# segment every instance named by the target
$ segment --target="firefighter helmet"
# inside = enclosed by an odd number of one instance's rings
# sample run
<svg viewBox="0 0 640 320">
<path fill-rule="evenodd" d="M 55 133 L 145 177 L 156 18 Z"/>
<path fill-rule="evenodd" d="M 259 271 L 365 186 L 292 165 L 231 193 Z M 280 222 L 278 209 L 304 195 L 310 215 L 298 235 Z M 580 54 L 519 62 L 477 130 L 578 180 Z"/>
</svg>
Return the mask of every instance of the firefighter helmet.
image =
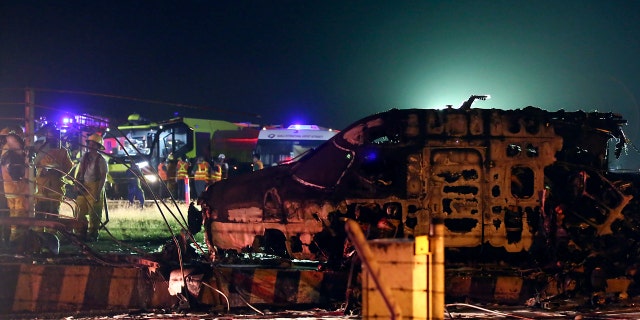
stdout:
<svg viewBox="0 0 640 320">
<path fill-rule="evenodd" d="M 100 150 L 104 150 L 103 140 L 102 136 L 98 133 L 94 133 L 87 138 L 87 143 L 90 141 L 92 141 L 96 143 L 100 146 L 99 149 Z"/>
<path fill-rule="evenodd" d="M 219 154 L 218 159 L 225 159 L 225 155 L 223 154 Z"/>
</svg>

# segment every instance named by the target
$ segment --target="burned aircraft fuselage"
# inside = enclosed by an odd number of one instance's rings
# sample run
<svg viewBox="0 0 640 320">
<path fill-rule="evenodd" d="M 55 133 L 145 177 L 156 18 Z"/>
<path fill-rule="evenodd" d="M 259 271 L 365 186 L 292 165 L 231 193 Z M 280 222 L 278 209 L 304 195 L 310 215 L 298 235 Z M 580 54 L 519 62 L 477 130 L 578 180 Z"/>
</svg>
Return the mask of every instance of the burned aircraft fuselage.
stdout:
<svg viewBox="0 0 640 320">
<path fill-rule="evenodd" d="M 495 247 L 507 254 L 526 252 L 548 257 L 563 254 L 572 246 L 580 247 L 585 238 L 601 237 L 612 233 L 612 225 L 623 217 L 623 210 L 632 198 L 607 177 L 608 140 L 615 137 L 624 144 L 625 138 L 620 128 L 626 121 L 612 113 L 551 112 L 532 107 L 517 110 L 477 109 L 395 109 L 368 117 L 356 122 L 296 162 L 262 170 L 213 184 L 201 195 L 207 244 L 213 253 L 217 249 L 254 250 L 261 248 L 276 254 L 302 259 L 328 260 L 342 257 L 344 239 L 343 217 L 357 220 L 369 238 L 407 237 L 428 234 L 433 219 L 443 219 L 446 231 L 445 245 L 449 250 Z"/>
</svg>

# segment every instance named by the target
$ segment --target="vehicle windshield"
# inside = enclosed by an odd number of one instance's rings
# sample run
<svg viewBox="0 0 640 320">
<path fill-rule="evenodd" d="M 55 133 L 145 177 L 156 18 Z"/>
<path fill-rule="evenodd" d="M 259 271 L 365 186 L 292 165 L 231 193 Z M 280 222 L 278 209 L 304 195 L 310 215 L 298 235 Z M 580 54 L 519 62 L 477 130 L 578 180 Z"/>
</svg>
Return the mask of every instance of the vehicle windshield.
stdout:
<svg viewBox="0 0 640 320">
<path fill-rule="evenodd" d="M 110 131 L 104 136 L 104 144 L 105 148 L 104 152 L 114 158 L 120 157 L 125 158 L 136 156 L 140 156 L 164 159 L 168 157 L 172 152 L 174 156 L 180 156 L 186 154 L 192 146 L 192 131 L 187 125 L 180 123 L 162 127 L 140 128 Z"/>
<path fill-rule="evenodd" d="M 187 147 L 189 140 L 189 138 L 192 133 L 188 127 L 183 124 L 179 124 L 163 129 L 159 134 L 159 156 L 163 159 L 167 157 L 172 153 L 175 155 L 181 155 L 187 153 L 189 148 Z"/>
<path fill-rule="evenodd" d="M 123 130 L 115 133 L 111 132 L 105 136 L 104 141 L 105 153 L 111 154 L 113 156 L 125 156 L 148 155 L 151 153 L 152 145 L 155 139 L 158 130 L 152 129 L 131 129 L 127 130 Z"/>
<path fill-rule="evenodd" d="M 326 141 L 323 140 L 259 140 L 255 151 L 260 154 L 261 159 L 265 166 L 269 166 L 296 161 L 303 155 L 308 153 L 311 150 L 316 148 Z"/>
</svg>

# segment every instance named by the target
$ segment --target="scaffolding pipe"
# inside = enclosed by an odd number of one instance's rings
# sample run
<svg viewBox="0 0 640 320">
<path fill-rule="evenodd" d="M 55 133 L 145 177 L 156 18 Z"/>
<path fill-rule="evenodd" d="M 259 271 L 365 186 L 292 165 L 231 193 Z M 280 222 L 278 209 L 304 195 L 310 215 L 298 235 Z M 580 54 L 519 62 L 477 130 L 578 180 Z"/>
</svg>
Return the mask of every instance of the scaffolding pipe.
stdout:
<svg viewBox="0 0 640 320">
<path fill-rule="evenodd" d="M 348 219 L 345 225 L 345 229 L 347 233 L 362 261 L 374 282 L 375 286 L 380 292 L 381 296 L 385 303 L 388 309 L 392 319 L 402 319 L 402 314 L 399 305 L 396 303 L 389 287 L 385 285 L 381 277 L 382 272 L 380 267 L 373 255 L 359 224 L 355 220 Z"/>
</svg>

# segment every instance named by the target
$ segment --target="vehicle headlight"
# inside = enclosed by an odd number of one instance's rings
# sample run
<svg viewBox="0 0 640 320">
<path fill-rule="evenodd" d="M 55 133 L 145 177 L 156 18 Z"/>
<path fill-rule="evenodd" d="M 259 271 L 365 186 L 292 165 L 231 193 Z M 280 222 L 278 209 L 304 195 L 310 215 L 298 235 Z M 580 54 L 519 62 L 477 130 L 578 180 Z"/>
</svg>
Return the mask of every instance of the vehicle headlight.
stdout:
<svg viewBox="0 0 640 320">
<path fill-rule="evenodd" d="M 149 183 L 154 183 L 158 181 L 158 179 L 156 175 L 150 174 L 145 174 L 144 177 Z"/>
<path fill-rule="evenodd" d="M 149 167 L 149 165 L 148 161 L 144 161 L 136 163 L 136 166 L 141 169 L 146 168 L 144 167 Z"/>
<path fill-rule="evenodd" d="M 142 161 L 137 163 L 136 164 L 136 165 L 140 170 L 142 172 L 145 179 L 148 183 L 154 183 L 158 181 L 158 177 L 155 174 L 151 173 L 146 173 L 152 170 L 150 170 L 149 162 L 147 161 Z"/>
</svg>

